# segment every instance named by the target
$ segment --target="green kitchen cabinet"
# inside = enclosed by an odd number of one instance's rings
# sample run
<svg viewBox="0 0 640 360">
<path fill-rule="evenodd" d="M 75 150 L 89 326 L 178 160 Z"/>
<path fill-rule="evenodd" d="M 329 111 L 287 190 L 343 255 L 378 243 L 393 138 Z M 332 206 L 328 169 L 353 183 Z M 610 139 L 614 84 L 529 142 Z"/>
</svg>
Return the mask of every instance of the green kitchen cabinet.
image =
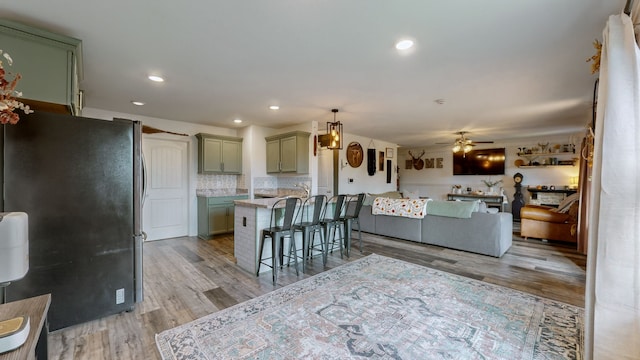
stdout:
<svg viewBox="0 0 640 360">
<path fill-rule="evenodd" d="M 220 234 L 229 233 L 234 231 L 234 208 L 235 210 L 234 200 L 240 200 L 247 199 L 248 195 L 237 195 L 233 196 L 209 197 L 198 197 L 198 237 L 202 239 L 210 239 L 213 235 Z"/>
<path fill-rule="evenodd" d="M 266 141 L 267 173 L 288 173 L 307 174 L 309 171 L 309 140 L 310 132 L 295 131 L 282 134 L 266 137 Z"/>
<path fill-rule="evenodd" d="M 215 135 L 200 133 L 196 135 L 198 142 L 198 173 L 203 174 L 242 174 L 242 138 Z"/>
<path fill-rule="evenodd" d="M 11 56 L 13 60 L 13 65 L 4 68 L 15 74 L 19 73 L 22 77 L 15 90 L 23 92 L 22 98 L 66 106 L 71 114 L 80 115 L 82 104 L 79 82 L 82 77 L 82 61 L 81 40 L 65 36 L 0 18 L 0 48 Z"/>
</svg>

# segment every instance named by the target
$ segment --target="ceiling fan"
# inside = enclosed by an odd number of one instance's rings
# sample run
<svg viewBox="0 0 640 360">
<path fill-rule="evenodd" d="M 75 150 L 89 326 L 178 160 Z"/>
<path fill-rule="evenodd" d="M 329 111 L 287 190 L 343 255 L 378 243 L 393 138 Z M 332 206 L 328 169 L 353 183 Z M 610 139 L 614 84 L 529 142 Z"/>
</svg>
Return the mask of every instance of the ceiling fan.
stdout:
<svg viewBox="0 0 640 360">
<path fill-rule="evenodd" d="M 465 135 L 470 132 L 466 131 L 459 131 L 455 133 L 460 136 L 454 140 L 452 151 L 456 153 L 463 151 L 463 156 L 467 153 L 472 150 L 473 146 L 477 144 L 488 143 L 495 143 L 492 141 L 474 141 L 470 139 L 465 136 Z M 448 143 L 437 143 L 440 144 L 450 144 Z"/>
</svg>

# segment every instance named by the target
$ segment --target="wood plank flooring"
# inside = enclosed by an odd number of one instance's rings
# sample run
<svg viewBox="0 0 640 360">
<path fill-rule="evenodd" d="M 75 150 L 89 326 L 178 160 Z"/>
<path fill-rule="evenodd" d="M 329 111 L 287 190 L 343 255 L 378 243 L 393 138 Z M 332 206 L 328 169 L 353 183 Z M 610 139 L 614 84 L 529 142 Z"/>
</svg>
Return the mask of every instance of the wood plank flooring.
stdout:
<svg viewBox="0 0 640 360">
<path fill-rule="evenodd" d="M 297 278 L 292 267 L 280 273 L 277 286 L 272 286 L 270 273 L 257 277 L 241 270 L 234 264 L 232 235 L 219 236 L 207 242 L 195 237 L 185 237 L 144 243 L 144 281 L 145 299 L 131 311 L 53 332 L 49 336 L 49 353 L 51 359 L 160 359 L 155 344 L 155 334 L 235 304 L 261 295 L 301 279 L 373 253 L 395 258 L 526 292 L 583 307 L 584 297 L 586 257 L 578 253 L 568 245 L 531 239 L 524 241 L 516 235 L 519 224 L 515 223 L 514 245 L 501 259 L 363 233 L 363 254 L 354 243 L 350 259 L 341 259 L 337 252 L 330 256 L 327 267 L 323 268 L 321 259 L 311 262 L 306 273 Z"/>
</svg>

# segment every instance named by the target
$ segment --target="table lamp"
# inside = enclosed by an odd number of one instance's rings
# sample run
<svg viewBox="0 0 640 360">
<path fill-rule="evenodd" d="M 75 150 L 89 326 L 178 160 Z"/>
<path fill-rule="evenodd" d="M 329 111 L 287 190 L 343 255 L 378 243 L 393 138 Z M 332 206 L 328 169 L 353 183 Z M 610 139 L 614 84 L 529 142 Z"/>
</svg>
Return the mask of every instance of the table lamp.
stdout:
<svg viewBox="0 0 640 360">
<path fill-rule="evenodd" d="M 6 213 L 0 213 L 0 304 L 6 303 L 6 287 L 13 281 L 19 280 L 25 276 L 29 267 L 28 262 L 28 218 L 26 213 L 22 212 L 10 212 Z M 0 354 L 15 349 L 24 344 L 28 336 L 30 329 L 30 325 L 29 318 L 25 316 L 19 316 L 9 319 L 0 318 Z"/>
</svg>

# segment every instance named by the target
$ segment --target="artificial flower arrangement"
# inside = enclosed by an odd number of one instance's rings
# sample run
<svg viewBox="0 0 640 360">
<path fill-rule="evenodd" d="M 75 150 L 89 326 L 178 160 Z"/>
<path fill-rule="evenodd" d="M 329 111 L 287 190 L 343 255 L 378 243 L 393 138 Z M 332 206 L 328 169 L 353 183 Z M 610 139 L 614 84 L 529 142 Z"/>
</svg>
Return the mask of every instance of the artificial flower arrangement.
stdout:
<svg viewBox="0 0 640 360">
<path fill-rule="evenodd" d="M 482 180 L 485 185 L 490 188 L 491 188 L 502 182 L 502 180 L 493 181 L 489 180 Z"/>
<path fill-rule="evenodd" d="M 0 57 L 0 124 L 16 124 L 19 120 L 18 114 L 14 112 L 16 109 L 20 109 L 26 114 L 34 113 L 28 106 L 15 99 L 17 97 L 21 97 L 22 93 L 14 89 L 21 77 L 19 73 L 15 75 L 12 80 L 6 79 L 11 73 L 5 70 L 2 59 Z M 12 66 L 12 60 L 9 54 L 0 49 L 0 53 L 6 60 L 8 66 Z"/>
</svg>

